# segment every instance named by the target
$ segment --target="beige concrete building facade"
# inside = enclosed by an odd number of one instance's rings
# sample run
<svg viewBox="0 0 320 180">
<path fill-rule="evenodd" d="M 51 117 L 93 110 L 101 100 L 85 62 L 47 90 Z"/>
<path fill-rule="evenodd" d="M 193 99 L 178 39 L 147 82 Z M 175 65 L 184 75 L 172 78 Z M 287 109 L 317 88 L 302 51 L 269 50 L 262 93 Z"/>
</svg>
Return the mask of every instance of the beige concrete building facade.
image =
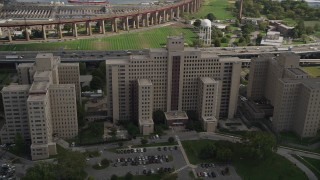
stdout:
<svg viewBox="0 0 320 180">
<path fill-rule="evenodd" d="M 23 85 L 10 85 L 2 89 L 4 105 L 8 107 L 12 106 L 17 113 L 11 114 L 12 109 L 5 109 L 6 115 L 6 123 L 4 127 L 10 127 L 1 130 L 1 139 L 7 139 L 9 144 L 14 142 L 13 134 L 20 132 L 26 140 L 31 140 L 31 156 L 33 160 L 45 159 L 57 153 L 56 149 L 56 145 L 53 141 L 53 137 L 65 138 L 66 139 L 72 138 L 78 135 L 77 105 L 76 84 L 65 84 L 70 81 L 80 84 L 76 80 L 79 75 L 77 69 L 78 65 L 69 64 L 63 65 L 60 61 L 59 57 L 55 57 L 51 54 L 47 53 L 43 54 L 39 53 L 36 58 L 36 62 L 32 66 L 29 64 L 25 65 L 21 64 L 18 67 L 19 80 Z M 59 66 L 70 70 L 70 74 L 63 73 L 59 74 Z M 66 79 L 60 76 L 71 76 Z M 12 122 L 12 119 L 17 119 Z M 32 81 L 31 85 L 28 84 Z M 63 82 L 64 84 L 59 84 Z"/>
<path fill-rule="evenodd" d="M 208 132 L 214 132 L 216 128 L 217 124 L 217 119 L 216 119 L 218 111 L 218 106 L 219 92 L 219 82 L 214 80 L 214 79 L 207 77 L 201 77 L 199 79 L 198 102 L 198 111 L 199 119 L 202 123 L 203 127 L 204 130 Z"/>
<path fill-rule="evenodd" d="M 14 142 L 16 134 L 19 133 L 26 139 L 30 139 L 29 124 L 28 120 L 27 101 L 29 94 L 30 85 L 21 85 L 14 84 L 7 86 L 2 89 L 2 97 L 4 110 L 6 121 L 1 131 L 1 143 L 10 143 Z"/>
<path fill-rule="evenodd" d="M 134 82 L 140 79 L 149 79 L 153 86 L 153 105 L 152 110 L 162 110 L 166 112 L 175 111 L 198 110 L 198 86 L 200 77 L 209 77 L 219 82 L 219 95 L 217 100 L 218 104 L 215 108 L 216 114 L 216 118 L 223 117 L 227 117 L 232 118 L 235 113 L 237 105 L 237 98 L 240 81 L 241 61 L 237 58 L 220 58 L 215 54 L 196 48 L 190 48 L 184 47 L 184 38 L 179 36 L 174 37 L 168 37 L 167 42 L 167 48 L 154 49 L 150 49 L 149 55 L 134 55 L 127 58 L 110 60 L 106 61 L 107 81 L 107 94 L 109 111 L 108 114 L 111 114 L 115 123 L 119 120 L 129 120 L 132 116 L 132 105 L 133 99 L 132 94 L 134 87 Z"/>
<path fill-rule="evenodd" d="M 248 88 L 247 94 L 248 98 L 255 100 L 266 98 L 274 108 L 272 123 L 275 130 L 279 132 L 282 131 L 293 131 L 302 137 L 314 137 L 319 129 L 320 117 L 320 105 L 319 101 L 320 93 L 320 78 L 312 78 L 299 67 L 299 56 L 292 53 L 284 53 L 276 57 L 264 55 L 260 57 L 252 59 L 251 63 Z"/>
</svg>

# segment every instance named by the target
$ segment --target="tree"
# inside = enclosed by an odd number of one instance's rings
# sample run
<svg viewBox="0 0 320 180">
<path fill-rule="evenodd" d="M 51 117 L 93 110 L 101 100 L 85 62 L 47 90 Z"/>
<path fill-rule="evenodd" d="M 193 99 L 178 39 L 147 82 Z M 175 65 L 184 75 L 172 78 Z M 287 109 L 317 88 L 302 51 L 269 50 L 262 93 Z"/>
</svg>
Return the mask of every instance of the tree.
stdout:
<svg viewBox="0 0 320 180">
<path fill-rule="evenodd" d="M 21 134 L 22 133 L 17 133 L 15 137 L 15 145 L 13 149 L 15 153 L 19 156 L 26 154 L 26 144 L 24 139 Z"/>
<path fill-rule="evenodd" d="M 320 23 L 316 23 L 314 26 L 314 30 L 316 31 L 320 31 Z"/>
<path fill-rule="evenodd" d="M 57 160 L 58 160 L 59 174 L 61 179 L 84 179 L 86 175 L 85 171 L 84 173 L 84 169 L 86 166 L 86 158 L 84 154 L 80 152 L 76 151 L 66 150 L 66 151 L 59 153 Z"/>
<path fill-rule="evenodd" d="M 118 176 L 114 174 L 111 176 L 111 180 L 117 180 L 118 178 Z"/>
<path fill-rule="evenodd" d="M 232 30 L 230 26 L 226 26 L 225 29 L 226 32 L 231 32 Z"/>
<path fill-rule="evenodd" d="M 194 26 L 199 28 L 201 25 L 201 20 L 198 19 L 194 21 L 196 22 L 193 23 Z"/>
<path fill-rule="evenodd" d="M 165 115 L 163 111 L 161 110 L 157 110 L 153 112 L 153 120 L 155 124 L 165 124 Z"/>
<path fill-rule="evenodd" d="M 203 47 L 203 45 L 204 45 L 202 40 L 198 39 L 193 40 L 193 43 L 192 43 L 194 47 Z"/>
<path fill-rule="evenodd" d="M 148 140 L 144 138 L 141 139 L 141 144 L 144 145 L 148 143 Z"/>
<path fill-rule="evenodd" d="M 67 31 L 69 33 L 72 28 L 72 26 L 69 22 L 69 24 L 64 24 L 63 30 Z"/>
<path fill-rule="evenodd" d="M 101 165 L 108 167 L 110 163 L 111 162 L 107 159 L 105 158 L 101 160 Z"/>
<path fill-rule="evenodd" d="M 103 82 L 101 78 L 96 76 L 93 76 L 92 81 L 90 83 L 90 88 L 94 90 L 101 89 L 102 87 Z"/>
<path fill-rule="evenodd" d="M 133 179 L 133 175 L 129 172 L 125 175 L 125 180 L 132 180 Z"/>
<path fill-rule="evenodd" d="M 94 180 L 94 177 L 90 176 L 89 176 L 87 180 Z"/>
<path fill-rule="evenodd" d="M 299 38 L 304 34 L 306 33 L 304 22 L 303 20 L 300 20 L 296 26 L 295 25 L 294 31 L 295 29 Z"/>
<path fill-rule="evenodd" d="M 126 127 L 129 134 L 134 137 L 138 134 L 140 133 L 138 132 L 140 132 L 138 127 L 132 123 L 130 122 Z"/>
<path fill-rule="evenodd" d="M 207 14 L 206 18 L 210 20 L 211 21 L 216 20 L 216 18 L 213 13 L 208 13 L 210 14 Z"/>
<path fill-rule="evenodd" d="M 85 124 L 85 112 L 86 114 L 85 110 L 84 105 L 79 104 L 82 102 L 78 102 L 77 105 L 77 109 L 78 125 L 79 127 L 83 127 Z"/>
<path fill-rule="evenodd" d="M 228 41 L 229 40 L 225 37 L 222 37 L 221 39 L 221 43 L 227 43 Z"/>
<path fill-rule="evenodd" d="M 168 141 L 171 145 L 175 140 L 174 137 L 169 137 L 168 140 Z"/>
<path fill-rule="evenodd" d="M 119 143 L 118 141 L 118 146 L 121 147 L 123 146 L 123 142 L 121 140 Z"/>
<path fill-rule="evenodd" d="M 307 26 L 306 29 L 306 34 L 310 35 L 310 34 L 314 33 L 314 27 L 310 26 Z"/>
<path fill-rule="evenodd" d="M 252 158 L 257 159 L 262 159 L 269 156 L 271 153 L 277 150 L 277 143 L 275 138 L 272 134 L 265 132 L 258 131 L 256 132 L 248 132 L 243 136 L 242 141 L 245 146 L 248 150 Z"/>
<path fill-rule="evenodd" d="M 26 180 L 34 180 L 38 179 L 52 180 L 56 180 L 58 175 L 58 166 L 52 163 L 51 163 L 43 161 L 42 162 L 38 162 L 33 166 L 27 169 L 25 176 L 21 179 Z"/>
<path fill-rule="evenodd" d="M 86 75 L 87 71 L 86 70 L 86 63 L 82 62 L 80 62 L 79 65 L 80 71 L 80 75 Z"/>
<path fill-rule="evenodd" d="M 256 44 L 258 47 L 261 43 L 263 36 L 260 34 L 258 34 L 256 40 Z"/>
<path fill-rule="evenodd" d="M 111 131 L 110 134 L 112 136 L 116 136 L 117 134 L 117 128 L 113 127 L 109 130 Z"/>
<path fill-rule="evenodd" d="M 220 39 L 219 38 L 215 38 L 217 39 L 214 39 L 213 43 L 215 47 L 220 47 L 221 45 Z"/>
<path fill-rule="evenodd" d="M 31 36 L 35 38 L 42 38 L 43 37 L 42 32 L 41 30 L 36 29 L 32 29 L 31 32 Z"/>
</svg>

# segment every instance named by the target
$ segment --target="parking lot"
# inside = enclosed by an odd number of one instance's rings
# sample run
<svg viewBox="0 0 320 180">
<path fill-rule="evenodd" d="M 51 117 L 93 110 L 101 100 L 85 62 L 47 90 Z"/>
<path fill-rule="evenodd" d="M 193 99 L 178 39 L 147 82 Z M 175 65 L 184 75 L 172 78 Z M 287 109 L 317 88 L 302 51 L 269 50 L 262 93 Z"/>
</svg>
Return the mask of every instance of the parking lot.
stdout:
<svg viewBox="0 0 320 180">
<path fill-rule="evenodd" d="M 120 176 L 124 176 L 128 171 L 135 175 L 142 174 L 146 174 L 157 173 L 159 170 L 168 173 L 186 166 L 186 163 L 178 146 L 168 146 L 164 147 L 154 147 L 126 149 L 124 148 L 121 152 L 117 153 L 112 152 L 104 150 L 100 151 L 102 154 L 100 157 L 87 159 L 90 166 L 86 169 L 87 173 L 92 176 L 98 180 L 102 180 L 110 178 L 114 174 Z M 102 158 L 106 158 L 112 161 L 109 167 L 105 169 L 101 170 L 96 170 L 92 169 L 92 165 L 100 162 Z"/>
<path fill-rule="evenodd" d="M 241 179 L 237 174 L 235 170 L 232 166 L 225 164 L 220 164 L 206 163 L 202 163 L 204 164 L 199 164 L 197 168 L 195 169 L 197 174 L 197 177 L 205 179 L 210 179 L 229 180 L 234 180 Z"/>
</svg>

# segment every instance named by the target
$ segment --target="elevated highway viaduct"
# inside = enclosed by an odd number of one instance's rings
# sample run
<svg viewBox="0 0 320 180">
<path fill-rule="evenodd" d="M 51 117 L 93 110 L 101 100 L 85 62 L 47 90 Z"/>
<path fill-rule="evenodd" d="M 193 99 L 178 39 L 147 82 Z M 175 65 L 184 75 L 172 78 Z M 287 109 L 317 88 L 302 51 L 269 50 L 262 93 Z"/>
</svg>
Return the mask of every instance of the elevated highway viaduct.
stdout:
<svg viewBox="0 0 320 180">
<path fill-rule="evenodd" d="M 86 7 L 78 6 L 34 6 L 28 7 L 16 5 L 17 6 L 5 6 L 0 9 L 0 19 L 5 22 L 0 24 L 1 29 L 7 34 L 7 38 L 6 42 L 13 42 L 13 31 L 17 28 L 23 29 L 25 33 L 22 35 L 26 41 L 31 41 L 31 29 L 40 29 L 42 34 L 42 41 L 49 38 L 47 34 L 48 29 L 54 30 L 58 34 L 55 38 L 62 39 L 65 34 L 62 28 L 69 23 L 71 27 L 70 37 L 78 38 L 80 36 L 77 25 L 84 24 L 85 26 L 85 36 L 91 36 L 95 33 L 102 34 L 106 34 L 108 31 L 117 32 L 121 29 L 127 31 L 133 28 L 137 29 L 141 27 L 146 27 L 163 23 L 180 17 L 182 13 L 194 13 L 200 8 L 202 0 L 182 0 L 174 3 L 161 4 L 155 5 L 139 5 L 121 6 L 117 5 L 99 6 L 90 6 Z M 93 32 L 92 24 L 98 25 L 100 27 Z M 106 24 L 110 25 L 110 28 L 106 29 Z"/>
</svg>

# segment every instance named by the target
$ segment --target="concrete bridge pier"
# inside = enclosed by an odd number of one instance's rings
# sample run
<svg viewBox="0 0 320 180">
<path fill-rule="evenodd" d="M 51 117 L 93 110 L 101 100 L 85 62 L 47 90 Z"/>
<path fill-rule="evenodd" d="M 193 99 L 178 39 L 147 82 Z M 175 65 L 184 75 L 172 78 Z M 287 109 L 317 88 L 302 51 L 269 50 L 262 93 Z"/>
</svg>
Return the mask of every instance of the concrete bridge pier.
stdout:
<svg viewBox="0 0 320 180">
<path fill-rule="evenodd" d="M 12 42 L 11 30 L 9 28 L 8 30 L 8 38 L 9 42 Z"/>
<path fill-rule="evenodd" d="M 125 30 L 129 31 L 130 30 L 129 23 L 129 17 L 127 17 L 129 16 L 125 17 Z"/>
<path fill-rule="evenodd" d="M 182 5 L 182 11 L 184 14 L 185 10 L 185 5 Z"/>
<path fill-rule="evenodd" d="M 29 34 L 27 26 L 25 26 L 25 37 L 26 41 L 30 41 L 30 34 Z"/>
<path fill-rule="evenodd" d="M 105 21 L 104 20 L 100 20 L 100 33 L 105 34 L 106 33 L 105 30 Z"/>
<path fill-rule="evenodd" d="M 170 10 L 170 20 L 172 21 L 174 18 L 174 9 L 172 7 Z"/>
<path fill-rule="evenodd" d="M 176 17 L 176 18 L 180 18 L 180 7 L 179 6 L 175 9 L 176 13 L 175 11 Z"/>
<path fill-rule="evenodd" d="M 43 39 L 46 40 L 47 40 L 46 29 L 45 25 L 42 25 L 42 29 Z"/>
<path fill-rule="evenodd" d="M 164 24 L 167 20 L 166 10 L 163 10 L 163 11 L 162 15 L 163 13 L 163 18 L 162 19 Z"/>
<path fill-rule="evenodd" d="M 72 24 L 73 36 L 77 38 L 78 36 L 77 27 L 77 23 L 74 23 Z"/>
<path fill-rule="evenodd" d="M 112 21 L 112 31 L 114 32 L 118 32 L 118 27 L 117 20 L 115 17 Z"/>
<path fill-rule="evenodd" d="M 91 26 L 90 21 L 86 21 L 86 31 L 87 35 L 91 36 L 92 34 L 92 30 Z"/>
<path fill-rule="evenodd" d="M 159 24 L 158 23 L 158 12 L 155 12 L 151 15 L 153 16 L 154 24 L 155 25 Z"/>
<path fill-rule="evenodd" d="M 149 21 L 150 17 L 148 13 L 145 15 L 146 22 L 146 26 L 149 27 L 150 23 Z"/>
<path fill-rule="evenodd" d="M 61 24 L 56 25 L 58 26 L 58 35 L 59 39 L 62 39 L 63 37 L 62 29 Z"/>
<path fill-rule="evenodd" d="M 135 28 L 139 29 L 140 27 L 140 16 L 138 15 L 137 14 L 134 21 L 135 23 Z"/>
<path fill-rule="evenodd" d="M 191 13 L 190 8 L 190 3 L 188 3 L 187 6 L 187 12 L 190 13 Z"/>
</svg>

